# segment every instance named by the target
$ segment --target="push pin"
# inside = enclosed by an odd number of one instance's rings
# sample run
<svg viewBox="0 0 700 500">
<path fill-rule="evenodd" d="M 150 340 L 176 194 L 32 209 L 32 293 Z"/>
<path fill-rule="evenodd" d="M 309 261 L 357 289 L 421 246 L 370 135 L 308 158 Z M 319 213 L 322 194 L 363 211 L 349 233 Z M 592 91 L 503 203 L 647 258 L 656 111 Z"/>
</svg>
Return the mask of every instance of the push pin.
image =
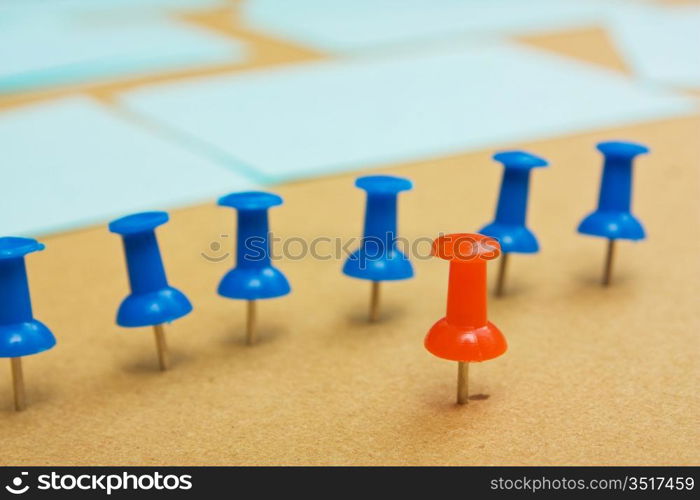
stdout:
<svg viewBox="0 0 700 500">
<path fill-rule="evenodd" d="M 433 243 L 432 254 L 443 259 L 450 260 L 446 316 L 433 325 L 425 339 L 425 348 L 437 357 L 458 362 L 457 404 L 468 404 L 468 367 L 470 362 L 479 362 L 498 357 L 506 351 L 507 345 L 505 338 L 498 328 L 487 320 L 486 262 L 499 256 L 499 244 L 495 239 L 479 234 L 452 234 L 438 237 Z"/>
<path fill-rule="evenodd" d="M 13 385 L 15 410 L 20 411 L 26 408 L 26 400 L 22 366 L 22 357 L 39 353 L 53 347 L 56 341 L 50 330 L 41 322 L 33 318 L 32 308 L 24 258 L 27 254 L 44 249 L 44 245 L 33 239 L 14 237 L 1 237 L 0 242 L 0 357 L 10 358 Z"/>
<path fill-rule="evenodd" d="M 251 346 L 255 341 L 256 303 L 257 299 L 270 299 L 288 294 L 292 289 L 283 273 L 271 265 L 269 235 L 268 208 L 283 204 L 282 198 L 275 194 L 264 192 L 241 192 L 227 195 L 219 199 L 218 204 L 236 209 L 238 216 L 236 266 L 225 275 L 219 284 L 218 293 L 227 298 L 247 300 L 246 343 Z"/>
<path fill-rule="evenodd" d="M 367 192 L 367 199 L 364 226 L 364 234 L 359 249 L 348 257 L 343 268 L 343 273 L 349 276 L 371 281 L 371 290 L 369 320 L 373 322 L 378 319 L 379 307 L 380 282 L 401 280 L 410 278 L 414 275 L 411 261 L 396 247 L 397 229 L 397 198 L 399 192 L 412 189 L 411 180 L 392 176 L 367 176 L 356 179 L 355 185 Z"/>
<path fill-rule="evenodd" d="M 167 222 L 170 218 L 166 212 L 145 212 L 131 215 L 112 221 L 109 225 L 109 230 L 122 236 L 131 290 L 131 294 L 124 299 L 118 310 L 116 323 L 124 327 L 132 327 L 153 326 L 160 370 L 167 370 L 169 366 L 169 358 L 163 325 L 188 314 L 192 309 L 192 305 L 184 294 L 168 284 L 155 232 L 155 228 Z"/>
<path fill-rule="evenodd" d="M 504 292 L 508 254 L 513 253 L 535 253 L 539 251 L 539 244 L 533 232 L 526 227 L 526 220 L 530 172 L 532 168 L 548 166 L 548 162 L 544 159 L 523 151 L 510 151 L 494 154 L 493 159 L 502 163 L 504 168 L 495 220 L 481 229 L 480 233 L 497 239 L 500 243 L 501 255 L 496 288 L 496 295 L 501 296 Z"/>
<path fill-rule="evenodd" d="M 605 159 L 599 196 L 598 208 L 584 219 L 577 228 L 579 233 L 607 238 L 608 242 L 602 282 L 603 286 L 608 286 L 611 282 L 615 242 L 617 239 L 640 240 L 645 239 L 645 231 L 640 221 L 631 213 L 632 175 L 633 160 L 637 155 L 649 153 L 649 149 L 643 145 L 629 142 L 602 142 L 597 145 L 597 149 L 603 154 Z"/>
</svg>

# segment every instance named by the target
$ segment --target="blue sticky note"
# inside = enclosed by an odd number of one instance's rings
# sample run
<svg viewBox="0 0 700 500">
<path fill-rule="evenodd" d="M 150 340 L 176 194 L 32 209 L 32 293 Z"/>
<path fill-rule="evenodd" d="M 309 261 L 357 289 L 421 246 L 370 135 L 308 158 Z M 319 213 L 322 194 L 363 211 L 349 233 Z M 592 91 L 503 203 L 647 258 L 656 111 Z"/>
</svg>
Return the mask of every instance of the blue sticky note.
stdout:
<svg viewBox="0 0 700 500">
<path fill-rule="evenodd" d="M 632 71 L 641 78 L 681 88 L 700 89 L 700 5 L 690 5 L 657 6 L 651 5 L 631 5 L 626 8 L 616 10 L 607 23 L 607 28 L 615 45 Z"/>
<path fill-rule="evenodd" d="M 511 146 L 515 143 L 682 115 L 696 112 L 695 101 L 654 87 L 643 86 L 618 73 L 545 52 L 512 44 L 475 45 L 389 57 L 354 58 L 309 63 L 292 67 L 205 78 L 194 81 L 149 87 L 124 94 L 121 102 L 134 112 L 190 137 L 259 171 L 265 179 L 275 181 L 416 160 L 486 148 Z"/>
<path fill-rule="evenodd" d="M 31 235 L 50 233 L 103 222 L 111 218 L 132 212 L 181 206 L 212 199 L 226 192 L 248 189 L 254 185 L 244 173 L 237 172 L 233 165 L 224 166 L 205 155 L 197 154 L 177 143 L 115 113 L 88 99 L 72 98 L 49 103 L 14 109 L 0 114 L 0 148 L 2 152 L 3 176 L 0 188 L 3 209 L 0 213 L 0 234 Z"/>
<path fill-rule="evenodd" d="M 228 37 L 171 19 L 151 16 L 123 19 L 118 16 L 99 19 L 84 19 L 79 16 L 38 16 L 17 16 L 5 23 L 0 30 L 0 94 L 9 93 L 55 85 L 134 75 L 243 61 L 247 56 L 245 45 Z"/>
<path fill-rule="evenodd" d="M 370 48 L 420 43 L 463 36 L 487 36 L 561 30 L 569 28 L 595 25 L 612 6 L 607 1 L 589 0 L 582 2 L 570 2 L 558 0 L 334 0 L 249 0 L 242 5 L 243 20 L 254 29 L 325 51 L 336 52 L 358 51 Z"/>
</svg>

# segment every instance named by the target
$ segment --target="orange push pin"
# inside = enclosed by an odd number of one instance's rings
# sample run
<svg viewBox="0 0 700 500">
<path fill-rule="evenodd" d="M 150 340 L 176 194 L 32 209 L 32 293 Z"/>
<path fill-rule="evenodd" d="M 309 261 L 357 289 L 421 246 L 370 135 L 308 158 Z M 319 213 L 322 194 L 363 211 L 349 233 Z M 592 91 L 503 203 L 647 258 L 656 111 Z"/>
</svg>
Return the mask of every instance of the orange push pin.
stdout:
<svg viewBox="0 0 700 500">
<path fill-rule="evenodd" d="M 478 234 L 451 234 L 437 238 L 432 245 L 432 255 L 450 261 L 446 316 L 433 325 L 425 339 L 425 348 L 438 357 L 458 362 L 458 375 L 457 404 L 464 404 L 468 403 L 468 363 L 485 361 L 502 355 L 508 349 L 505 338 L 498 328 L 487 320 L 486 262 L 499 257 L 500 247 L 497 241 L 493 238 Z"/>
</svg>

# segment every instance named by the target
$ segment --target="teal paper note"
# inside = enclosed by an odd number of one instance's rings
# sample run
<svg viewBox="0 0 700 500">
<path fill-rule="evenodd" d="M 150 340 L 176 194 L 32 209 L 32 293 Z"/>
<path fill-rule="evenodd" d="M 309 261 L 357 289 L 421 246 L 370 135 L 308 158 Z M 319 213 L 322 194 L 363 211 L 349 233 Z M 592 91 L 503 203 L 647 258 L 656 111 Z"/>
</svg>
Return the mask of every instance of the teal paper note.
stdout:
<svg viewBox="0 0 700 500">
<path fill-rule="evenodd" d="M 134 18 L 106 17 L 99 19 L 86 19 L 76 16 L 23 15 L 9 18 L 0 28 L 0 95 L 64 84 L 69 84 L 205 66 L 226 64 L 243 61 L 247 56 L 245 45 L 235 40 L 171 19 L 150 15 Z"/>
<path fill-rule="evenodd" d="M 696 113 L 695 101 L 655 87 L 641 84 L 624 75 L 542 51 L 506 43 L 474 45 L 398 56 L 366 57 L 314 63 L 227 76 L 208 77 L 195 81 L 150 87 L 124 94 L 121 102 L 132 111 L 209 149 L 258 171 L 264 180 L 278 181 L 442 156 L 467 151 L 507 147 L 523 142 Z"/>
<path fill-rule="evenodd" d="M 253 184 L 246 176 L 221 165 L 204 155 L 194 153 L 166 137 L 157 134 L 142 126 L 87 99 L 71 98 L 50 103 L 15 109 L 0 114 L 0 150 L 2 154 L 2 181 L 0 187 L 3 210 L 0 214 L 0 235 L 41 235 L 103 222 L 115 217 L 137 211 L 178 207 L 215 198 L 226 193 L 250 188 Z"/>
<path fill-rule="evenodd" d="M 643 79 L 661 83 L 674 87 L 688 89 L 700 89 L 700 5 L 668 5 L 664 6 L 644 5 L 634 5 L 627 8 L 618 10 L 609 19 L 606 25 L 612 39 L 623 58 L 635 75 Z"/>
<path fill-rule="evenodd" d="M 0 17 L 11 14 L 28 15 L 34 16 L 47 14 L 51 15 L 100 14 L 112 15 L 116 13 L 135 13 L 173 11 L 187 11 L 219 7 L 227 4 L 227 0 L 1 0 L 0 5 Z"/>
<path fill-rule="evenodd" d="M 556 31 L 599 24 L 607 12 L 618 4 L 620 0 L 596 0 L 576 1 L 554 0 L 303 0 L 249 0 L 242 4 L 243 19 L 255 29 L 317 49 L 330 52 L 352 52 L 381 47 L 395 47 L 410 44 L 424 44 L 433 41 L 463 37 L 477 38 Z"/>
</svg>

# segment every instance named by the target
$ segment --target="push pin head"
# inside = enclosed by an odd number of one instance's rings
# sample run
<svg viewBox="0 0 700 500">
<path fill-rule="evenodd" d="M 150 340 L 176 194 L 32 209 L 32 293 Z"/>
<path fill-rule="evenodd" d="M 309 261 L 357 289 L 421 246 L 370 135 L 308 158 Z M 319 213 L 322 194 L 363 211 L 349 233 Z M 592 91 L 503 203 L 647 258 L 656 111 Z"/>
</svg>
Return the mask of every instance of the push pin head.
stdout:
<svg viewBox="0 0 700 500">
<path fill-rule="evenodd" d="M 413 276 L 413 267 L 407 256 L 398 249 L 396 244 L 397 232 L 397 197 L 398 193 L 412 189 L 412 184 L 410 180 L 398 177 L 383 175 L 359 177 L 354 184 L 367 192 L 367 201 L 365 215 L 364 233 L 360 248 L 348 257 L 343 268 L 343 273 L 349 276 L 376 282 L 408 279 Z"/>
<path fill-rule="evenodd" d="M 583 219 L 578 228 L 579 233 L 607 238 L 611 240 L 619 239 L 640 240 L 645 238 L 645 233 L 642 223 L 631 213 L 632 177 L 633 160 L 636 156 L 648 153 L 649 149 L 643 145 L 630 142 L 611 141 L 598 143 L 597 148 L 605 157 L 597 209 Z"/>
<path fill-rule="evenodd" d="M 218 205 L 237 209 L 238 215 L 237 246 L 236 266 L 225 275 L 219 285 L 218 293 L 223 296 L 234 299 L 252 300 L 273 298 L 288 294 L 291 289 L 289 283 L 283 273 L 271 265 L 269 235 L 268 208 L 283 204 L 282 198 L 276 194 L 264 192 L 241 192 L 227 195 L 219 199 Z"/>
<path fill-rule="evenodd" d="M 433 255 L 450 261 L 447 304 L 447 314 L 432 327 L 425 338 L 425 345 L 428 351 L 441 358 L 457 361 L 468 362 L 484 361 L 499 356 L 505 352 L 507 345 L 504 337 L 498 328 L 487 320 L 486 275 L 486 264 L 500 255 L 499 243 L 493 238 L 478 234 L 449 234 L 436 239 L 433 245 Z"/>
<path fill-rule="evenodd" d="M 273 193 L 265 192 L 252 191 L 248 192 L 242 192 L 234 193 L 221 197 L 218 201 L 219 205 L 233 208 L 242 211 L 252 211 L 265 210 L 275 206 L 282 205 L 283 201 L 281 197 Z"/>
<path fill-rule="evenodd" d="M 1 237 L 0 242 L 0 357 L 16 358 L 39 353 L 53 347 L 56 341 L 50 330 L 42 323 L 33 317 L 31 302 L 24 260 L 24 256 L 30 253 L 43 250 L 45 246 L 34 239 L 17 237 Z"/>
<path fill-rule="evenodd" d="M 16 237 L 2 237 L 0 240 L 0 260 L 13 259 L 22 257 L 30 253 L 38 251 L 42 251 L 45 247 L 42 243 L 30 238 Z"/>
<path fill-rule="evenodd" d="M 168 222 L 169 218 L 167 212 L 154 211 L 152 212 L 145 212 L 128 215 L 110 222 L 108 226 L 110 231 L 123 236 L 149 232 L 162 225 Z"/>
<path fill-rule="evenodd" d="M 498 239 L 503 253 L 535 253 L 540 249 L 537 239 L 532 231 L 526 227 L 526 219 L 530 170 L 534 168 L 546 167 L 549 163 L 544 159 L 524 151 L 508 151 L 495 154 L 492 159 L 503 163 L 504 169 L 495 220 L 481 229 L 480 233 Z"/>
<path fill-rule="evenodd" d="M 122 236 L 132 293 L 120 305 L 117 316 L 117 323 L 121 326 L 128 327 L 151 326 L 173 321 L 191 312 L 192 305 L 184 294 L 168 284 L 155 234 L 155 228 L 167 222 L 169 218 L 167 212 L 147 212 L 130 215 L 113 221 L 109 224 L 109 230 Z"/>
<path fill-rule="evenodd" d="M 413 186 L 410 180 L 396 176 L 382 175 L 375 175 L 373 176 L 366 176 L 357 178 L 355 182 L 356 187 L 364 190 L 368 193 L 394 195 L 398 194 L 399 192 L 411 190 Z"/>
</svg>

